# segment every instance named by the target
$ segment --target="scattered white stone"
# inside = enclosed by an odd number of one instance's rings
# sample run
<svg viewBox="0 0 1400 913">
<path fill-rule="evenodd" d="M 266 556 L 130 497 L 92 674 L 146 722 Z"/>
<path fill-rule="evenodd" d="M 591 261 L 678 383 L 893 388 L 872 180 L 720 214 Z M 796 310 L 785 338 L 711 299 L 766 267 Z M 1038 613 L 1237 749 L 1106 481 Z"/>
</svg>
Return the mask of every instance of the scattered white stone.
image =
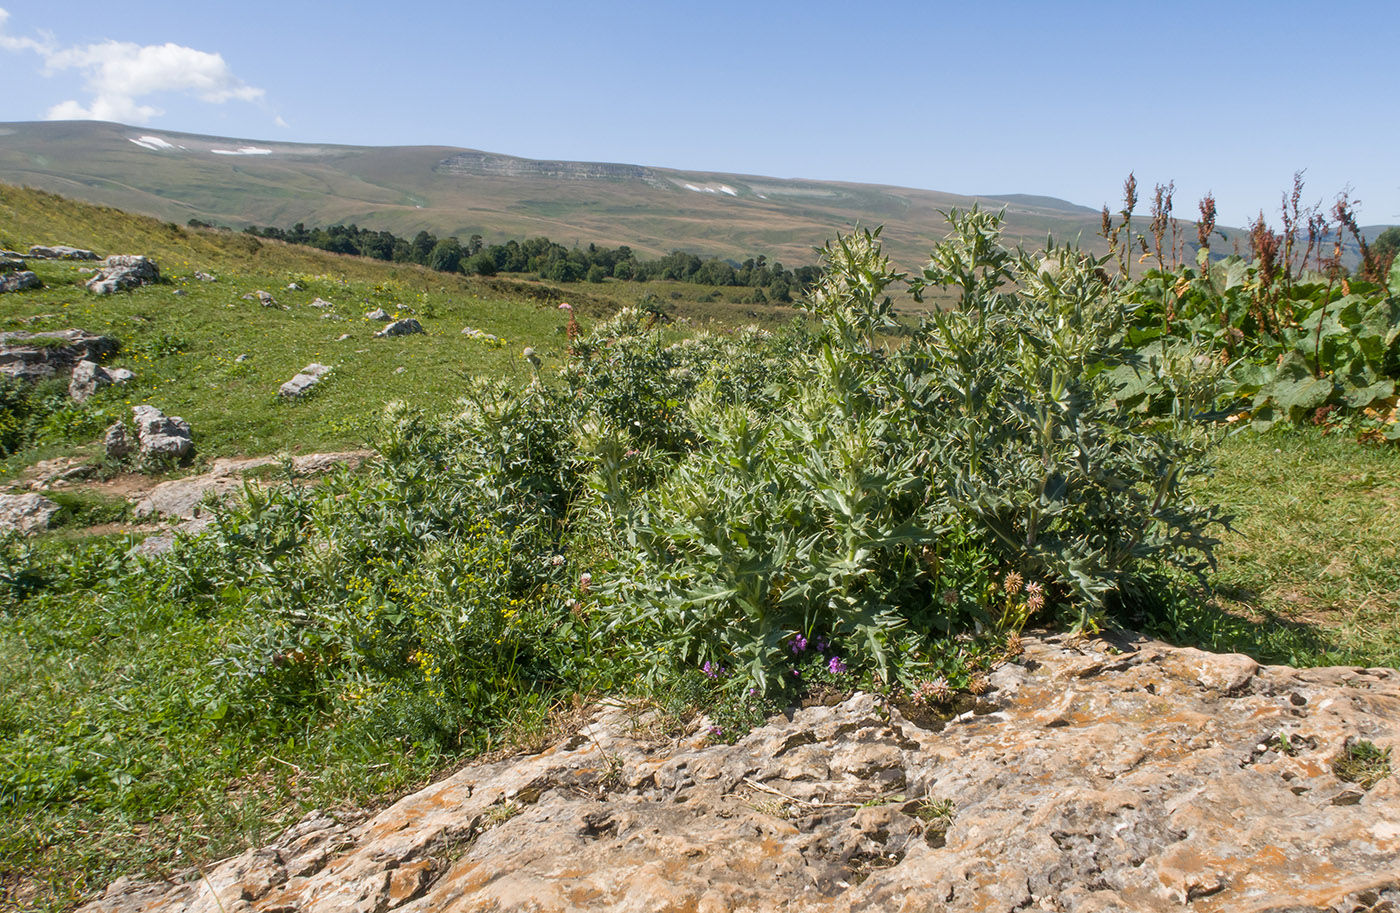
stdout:
<svg viewBox="0 0 1400 913">
<path fill-rule="evenodd" d="M 196 280 L 203 282 L 213 282 L 218 281 L 214 275 L 200 271 L 196 271 L 193 275 Z"/>
<path fill-rule="evenodd" d="M 387 322 L 387 321 L 391 320 L 391 316 L 382 309 L 376 309 L 365 314 L 365 319 L 370 320 Z"/>
<path fill-rule="evenodd" d="M 286 289 L 294 291 L 299 291 L 303 289 L 296 282 L 292 282 L 287 285 Z"/>
<path fill-rule="evenodd" d="M 235 360 L 236 363 L 242 363 L 248 361 L 250 358 L 250 354 L 244 353 L 236 357 Z"/>
<path fill-rule="evenodd" d="M 282 385 L 279 390 L 279 396 L 290 398 L 301 396 L 320 383 L 323 377 L 331 371 L 331 367 L 317 363 L 309 365 L 287 382 Z"/>
<path fill-rule="evenodd" d="M 310 302 L 310 306 L 325 309 L 330 309 L 335 307 L 334 303 L 326 300 L 318 296 Z"/>
</svg>

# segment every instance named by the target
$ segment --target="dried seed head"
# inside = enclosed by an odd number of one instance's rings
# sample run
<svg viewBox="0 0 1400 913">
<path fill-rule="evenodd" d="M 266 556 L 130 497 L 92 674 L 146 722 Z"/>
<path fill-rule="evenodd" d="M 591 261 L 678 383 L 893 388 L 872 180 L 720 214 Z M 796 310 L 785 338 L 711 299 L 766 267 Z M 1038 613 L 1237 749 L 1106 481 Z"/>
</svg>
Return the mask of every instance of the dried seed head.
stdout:
<svg viewBox="0 0 1400 913">
<path fill-rule="evenodd" d="M 916 703 L 926 707 L 933 707 L 947 703 L 953 697 L 953 690 L 946 680 L 941 676 L 934 679 L 920 682 L 915 691 L 913 698 Z"/>
</svg>

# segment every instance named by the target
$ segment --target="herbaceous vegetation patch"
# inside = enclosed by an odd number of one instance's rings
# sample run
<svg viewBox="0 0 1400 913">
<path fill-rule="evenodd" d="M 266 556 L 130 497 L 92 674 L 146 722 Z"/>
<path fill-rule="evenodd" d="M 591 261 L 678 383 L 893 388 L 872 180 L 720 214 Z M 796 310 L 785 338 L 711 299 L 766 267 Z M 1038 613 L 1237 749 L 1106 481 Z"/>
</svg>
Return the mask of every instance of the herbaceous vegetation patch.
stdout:
<svg viewBox="0 0 1400 913">
<path fill-rule="evenodd" d="M 585 331 L 570 314 L 563 368 L 527 363 L 522 383 L 470 379 L 447 416 L 394 403 L 375 421 L 378 457 L 362 472 L 337 474 L 319 486 L 251 487 L 206 530 L 158 558 L 136 558 L 124 536 L 70 545 L 8 541 L 0 552 L 4 645 L 17 668 L 45 669 L 47 685 L 11 676 L 5 691 L 19 696 L 0 721 L 0 807 L 58 824 L 66 812 L 90 829 L 117 816 L 141 821 L 222 807 L 208 787 L 220 778 L 276 781 L 286 804 L 331 798 L 356 771 L 383 770 L 387 789 L 413 781 L 450 754 L 488 749 L 576 696 L 616 690 L 709 711 L 714 739 L 733 739 L 790 701 L 876 688 L 938 714 L 987 687 L 987 672 L 1028 623 L 1092 630 L 1153 608 L 1170 580 L 1207 572 L 1225 516 L 1195 499 L 1224 408 L 1241 398 L 1200 333 L 1155 349 L 1142 332 L 1161 318 L 1140 285 L 1107 276 L 1104 260 L 1054 244 L 1036 255 L 1002 247 L 994 213 L 952 213 L 952 235 L 912 277 L 890 265 L 876 232 L 859 232 L 826 245 L 823 272 L 806 305 L 815 319 L 780 329 L 681 334 L 647 310 L 627 309 Z M 940 290 L 959 302 L 910 326 L 896 324 L 892 296 Z M 12 859 L 42 858 L 46 837 L 10 826 L 0 837 Z M 67 510 L 98 517 L 108 505 L 73 502 Z"/>
</svg>

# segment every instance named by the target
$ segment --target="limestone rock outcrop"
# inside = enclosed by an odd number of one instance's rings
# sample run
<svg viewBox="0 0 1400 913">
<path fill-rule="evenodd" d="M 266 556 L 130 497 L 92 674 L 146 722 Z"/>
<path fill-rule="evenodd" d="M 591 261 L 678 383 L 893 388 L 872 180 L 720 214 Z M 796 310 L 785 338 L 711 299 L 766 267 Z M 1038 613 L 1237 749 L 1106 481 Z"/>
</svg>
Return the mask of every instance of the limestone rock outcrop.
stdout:
<svg viewBox="0 0 1400 913">
<path fill-rule="evenodd" d="M 420 323 L 415 318 L 405 318 L 390 323 L 381 330 L 374 334 L 374 338 L 384 338 L 420 334 L 425 332 Z"/>
<path fill-rule="evenodd" d="M 0 494 L 0 533 L 15 532 L 23 534 L 33 534 L 48 528 L 52 516 L 60 509 L 58 504 L 38 494 L 32 493 L 23 494 Z"/>
<path fill-rule="evenodd" d="M 86 285 L 89 290 L 97 294 L 109 294 L 119 291 L 124 291 L 160 281 L 160 272 L 155 262 L 144 256 L 130 255 L 114 255 L 106 258 L 101 269 L 89 279 Z"/>
<path fill-rule="evenodd" d="M 284 398 L 294 398 L 302 396 L 318 385 L 325 376 L 331 372 L 332 367 L 318 363 L 312 363 L 304 368 L 279 388 L 279 395 Z"/>
<path fill-rule="evenodd" d="M 141 457 L 182 458 L 192 450 L 191 428 L 183 418 L 166 416 L 162 411 L 151 405 L 133 406 L 133 418 L 136 428 L 136 436 Z"/>
<path fill-rule="evenodd" d="M 673 738 L 653 712 L 606 703 L 573 733 L 541 753 L 471 765 L 353 827 L 314 812 L 272 844 L 164 884 L 118 880 L 84 913 L 174 913 L 565 911 L 1073 911 L 1383 911 L 1400 906 L 1400 785 L 1392 775 L 1369 786 L 1340 780 L 1333 763 L 1359 739 L 1387 749 L 1400 744 L 1400 672 L 1390 669 L 1262 667 L 1242 655 L 1216 656 L 1128 634 L 1109 638 L 1027 637 L 1023 657 L 993 673 L 989 693 L 950 718 L 932 718 L 860 693 L 839 704 L 793 710 L 730 745 L 710 743 L 705 720 Z"/>
<path fill-rule="evenodd" d="M 70 380 L 68 391 L 71 398 L 78 402 L 85 402 L 100 388 L 111 385 L 121 385 L 129 382 L 135 375 L 130 370 L 121 368 L 108 369 L 93 361 L 83 360 L 74 367 Z"/>
<path fill-rule="evenodd" d="M 136 449 L 136 445 L 124 422 L 118 421 L 109 426 L 104 433 L 104 451 L 107 457 L 113 460 L 121 460 L 128 456 Z"/>
<path fill-rule="evenodd" d="M 35 381 L 70 373 L 79 362 L 86 360 L 98 362 L 117 351 L 119 343 L 111 337 L 93 335 L 79 329 L 33 333 L 22 331 L 0 333 L 0 372 L 26 380 Z"/>
<path fill-rule="evenodd" d="M 30 248 L 28 256 L 35 259 L 54 260 L 72 260 L 91 261 L 100 259 L 94 251 L 62 245 L 47 246 L 35 245 Z"/>
<path fill-rule="evenodd" d="M 5 293 L 29 290 L 42 287 L 42 282 L 34 272 L 26 270 L 18 270 L 0 274 L 0 293 Z"/>
<path fill-rule="evenodd" d="M 187 521 L 210 516 L 202 507 L 211 500 L 226 500 L 238 496 L 245 484 L 243 477 L 248 472 L 278 464 L 278 459 L 271 457 L 223 458 L 215 460 L 207 473 L 161 482 L 134 504 L 133 513 L 137 518 L 156 517 Z M 356 467 L 373 454 L 371 450 L 303 454 L 292 458 L 289 469 L 295 477 L 308 477 L 332 471 L 342 466 Z"/>
</svg>

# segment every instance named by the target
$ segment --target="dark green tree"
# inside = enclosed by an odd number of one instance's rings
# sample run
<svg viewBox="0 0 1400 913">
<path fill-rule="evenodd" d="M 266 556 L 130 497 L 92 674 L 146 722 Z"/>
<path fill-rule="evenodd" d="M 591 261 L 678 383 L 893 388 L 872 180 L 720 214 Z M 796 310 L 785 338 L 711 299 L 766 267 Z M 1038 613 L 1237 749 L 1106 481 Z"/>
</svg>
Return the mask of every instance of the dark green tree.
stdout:
<svg viewBox="0 0 1400 913">
<path fill-rule="evenodd" d="M 438 242 L 432 249 L 429 256 L 427 265 L 432 269 L 445 272 L 455 272 L 459 271 L 463 255 L 463 251 L 460 244 L 456 238 L 449 237 Z"/>
</svg>

